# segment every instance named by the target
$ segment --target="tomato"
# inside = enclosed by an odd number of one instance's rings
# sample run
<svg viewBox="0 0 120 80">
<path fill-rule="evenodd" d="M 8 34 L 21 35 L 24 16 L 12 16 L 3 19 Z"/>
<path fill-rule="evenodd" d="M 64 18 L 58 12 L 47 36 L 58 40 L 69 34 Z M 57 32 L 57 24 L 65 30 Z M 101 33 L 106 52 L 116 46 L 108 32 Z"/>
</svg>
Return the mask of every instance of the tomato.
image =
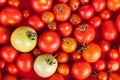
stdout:
<svg viewBox="0 0 120 80">
<path fill-rule="evenodd" d="M 116 11 L 120 10 L 120 1 L 118 0 L 107 0 L 107 8 L 111 10 L 112 11 Z"/>
<path fill-rule="evenodd" d="M 104 0 L 92 0 L 92 5 L 94 8 L 96 12 L 100 12 L 106 8 L 106 1 Z"/>
<path fill-rule="evenodd" d="M 50 53 L 57 51 L 59 48 L 61 43 L 60 36 L 58 35 L 59 34 L 53 31 L 45 31 L 40 35 L 39 36 L 38 43 L 38 47 L 39 47 L 41 51 L 45 52 Z"/>
<path fill-rule="evenodd" d="M 91 24 L 96 28 L 100 27 L 102 22 L 102 21 L 101 17 L 97 16 L 94 16 L 89 19 L 89 23 Z"/>
<path fill-rule="evenodd" d="M 35 59 L 33 67 L 36 74 L 41 77 L 45 78 L 49 77 L 53 75 L 57 69 L 58 63 L 56 59 L 56 58 L 49 54 L 42 54 L 40 55 Z"/>
<path fill-rule="evenodd" d="M 22 14 L 19 9 L 18 9 L 14 7 L 5 7 L 7 8 L 3 8 L 0 13 L 0 20 L 1 24 L 2 24 L 6 26 L 14 25 L 19 24 L 22 20 Z"/>
<path fill-rule="evenodd" d="M 110 74 L 108 80 L 120 80 L 120 76 L 116 73 L 112 73 L 111 76 Z"/>
<path fill-rule="evenodd" d="M 6 71 L 10 73 L 11 74 L 17 74 L 18 73 L 18 69 L 16 65 L 13 63 L 8 63 L 6 66 Z"/>
<path fill-rule="evenodd" d="M 30 26 L 36 30 L 37 31 L 41 31 L 45 26 L 45 24 L 43 20 L 37 15 L 32 15 L 28 17 L 28 21 L 27 21 L 29 26 Z"/>
<path fill-rule="evenodd" d="M 75 51 L 71 53 L 71 59 L 75 61 L 80 60 L 82 57 L 81 53 L 77 51 Z"/>
<path fill-rule="evenodd" d="M 51 9 L 53 2 L 53 0 L 31 0 L 31 5 L 34 11 L 39 12 L 43 12 Z"/>
<path fill-rule="evenodd" d="M 48 78 L 50 79 L 48 80 L 65 80 L 65 78 L 60 74 L 56 73 L 54 74 Z"/>
<path fill-rule="evenodd" d="M 22 15 L 23 13 L 23 17 L 27 19 L 29 17 L 31 13 L 31 11 L 27 9 L 25 9 L 24 11 L 23 9 Z"/>
<path fill-rule="evenodd" d="M 107 63 L 107 69 L 111 71 L 115 71 L 119 70 L 120 66 L 120 65 L 119 61 L 115 60 L 109 60 Z"/>
<path fill-rule="evenodd" d="M 64 63 L 68 62 L 69 58 L 69 57 L 68 53 L 64 52 L 65 51 L 61 51 L 57 53 L 57 57 L 56 58 L 59 63 Z"/>
<path fill-rule="evenodd" d="M 64 52 L 71 53 L 75 51 L 77 47 L 77 41 L 72 37 L 67 37 L 62 39 L 61 48 Z"/>
<path fill-rule="evenodd" d="M 16 65 L 19 71 L 24 72 L 30 72 L 33 68 L 33 56 L 29 53 L 23 53 L 19 55 L 16 60 Z"/>
<path fill-rule="evenodd" d="M 95 30 L 93 26 L 94 25 L 88 24 L 81 24 L 77 26 L 74 31 L 74 35 L 75 39 L 79 42 L 78 43 L 82 44 L 86 43 L 89 43 L 94 40 L 95 36 Z"/>
<path fill-rule="evenodd" d="M 106 72 L 102 71 L 98 72 L 98 79 L 101 80 L 108 80 L 108 76 Z"/>
<path fill-rule="evenodd" d="M 75 11 L 79 8 L 80 2 L 79 0 L 70 0 L 69 3 L 69 5 L 72 11 Z"/>
<path fill-rule="evenodd" d="M 50 23 L 54 21 L 54 17 L 55 18 L 53 13 L 49 11 L 44 11 L 46 12 L 43 12 L 41 16 L 42 20 L 46 23 Z"/>
<path fill-rule="evenodd" d="M 79 80 L 83 79 L 83 80 L 89 77 L 92 71 L 91 65 L 87 62 L 85 61 L 79 61 L 75 62 L 72 66 L 72 74 L 75 78 Z"/>
<path fill-rule="evenodd" d="M 12 34 L 10 40 L 11 43 L 14 48 L 21 52 L 29 52 L 30 51 L 36 46 L 37 42 L 37 35 L 36 31 L 32 28 L 28 26 L 21 26 L 17 28 L 12 32 Z"/>
<path fill-rule="evenodd" d="M 118 14 L 116 20 L 116 26 L 118 31 L 120 32 L 120 14 Z"/>
<path fill-rule="evenodd" d="M 100 17 L 105 20 L 107 20 L 111 18 L 112 16 L 112 12 L 110 10 L 106 9 L 100 12 Z"/>
<path fill-rule="evenodd" d="M 2 77 L 4 78 L 1 80 L 18 80 L 16 76 L 14 75 L 8 74 Z"/>
<path fill-rule="evenodd" d="M 94 7 L 90 5 L 86 5 L 88 4 L 85 5 L 80 7 L 79 6 L 78 13 L 81 17 L 81 18 L 86 20 L 92 17 L 93 16 L 95 11 L 94 12 Z"/>
<path fill-rule="evenodd" d="M 59 24 L 58 27 L 58 31 L 62 36 L 67 37 L 71 35 L 73 28 L 71 23 L 69 22 L 63 22 Z"/>
<path fill-rule="evenodd" d="M 118 35 L 117 30 L 116 30 L 114 22 L 111 20 L 107 20 L 103 22 L 102 25 L 102 29 L 101 27 L 102 33 L 102 35 L 104 39 L 111 41 L 116 39 Z"/>
<path fill-rule="evenodd" d="M 96 71 L 102 71 L 106 69 L 106 62 L 103 60 L 101 59 L 99 60 L 94 63 L 93 62 L 93 66 Z"/>
<path fill-rule="evenodd" d="M 8 5 L 15 7 L 20 7 L 20 0 L 8 0 Z"/>
<path fill-rule="evenodd" d="M 10 37 L 10 31 L 7 27 L 3 26 L 0 26 L 0 44 L 4 44 L 8 42 Z"/>
<path fill-rule="evenodd" d="M 69 2 L 69 0 L 56 0 L 61 3 L 65 3 Z"/>
<path fill-rule="evenodd" d="M 0 55 L 2 59 L 6 62 L 13 62 L 16 58 L 18 54 L 18 51 L 12 47 L 13 46 L 6 44 L 8 45 L 4 45 L 1 49 Z"/>
<path fill-rule="evenodd" d="M 91 43 L 87 45 L 89 46 L 85 48 L 85 50 L 83 49 L 82 53 L 83 59 L 91 63 L 95 62 L 99 60 L 101 56 L 101 50 L 99 45 L 95 43 Z M 86 48 L 87 48 L 88 49 L 86 49 Z"/>
<path fill-rule="evenodd" d="M 0 0 L 0 6 L 4 6 L 7 2 L 7 0 Z"/>
<path fill-rule="evenodd" d="M 32 51 L 35 56 L 36 57 L 42 53 L 39 48 L 34 48 Z"/>
<path fill-rule="evenodd" d="M 48 29 L 51 30 L 56 31 L 57 29 L 57 22 L 55 21 L 52 22 L 47 24 Z"/>
<path fill-rule="evenodd" d="M 3 70 L 6 64 L 1 58 L 0 61 L 0 70 Z"/>
<path fill-rule="evenodd" d="M 109 58 L 114 59 L 118 59 L 119 57 L 119 53 L 117 49 L 112 48 L 112 49 L 109 50 L 108 54 Z"/>
<path fill-rule="evenodd" d="M 58 65 L 57 70 L 58 73 L 64 76 L 68 76 L 70 73 L 70 68 L 68 64 L 62 63 Z"/>
<path fill-rule="evenodd" d="M 59 3 L 53 6 L 53 12 L 55 16 L 55 20 L 58 21 L 65 21 L 69 19 L 71 12 L 71 11 L 70 7 L 66 4 L 62 3 Z"/>
</svg>

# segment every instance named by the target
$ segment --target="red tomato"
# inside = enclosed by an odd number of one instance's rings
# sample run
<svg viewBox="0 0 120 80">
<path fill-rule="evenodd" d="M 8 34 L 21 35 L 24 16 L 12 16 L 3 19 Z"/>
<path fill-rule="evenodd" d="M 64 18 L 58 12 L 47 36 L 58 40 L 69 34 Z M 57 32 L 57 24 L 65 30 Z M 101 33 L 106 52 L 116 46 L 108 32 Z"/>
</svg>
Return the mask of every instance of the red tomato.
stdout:
<svg viewBox="0 0 120 80">
<path fill-rule="evenodd" d="M 0 44 L 4 44 L 8 42 L 10 37 L 10 31 L 7 27 L 3 26 L 0 26 Z"/>
<path fill-rule="evenodd" d="M 8 74 L 2 77 L 4 78 L 1 80 L 18 80 L 16 76 L 14 75 Z"/>
<path fill-rule="evenodd" d="M 56 0 L 61 3 L 65 3 L 69 2 L 69 0 Z"/>
<path fill-rule="evenodd" d="M 53 2 L 53 0 L 31 0 L 31 5 L 33 9 L 37 12 L 43 12 L 51 9 Z"/>
<path fill-rule="evenodd" d="M 73 28 L 71 23 L 67 22 L 63 22 L 59 24 L 58 27 L 58 31 L 62 36 L 67 37 L 71 35 Z"/>
<path fill-rule="evenodd" d="M 65 78 L 60 74 L 56 73 L 54 74 L 48 78 L 50 79 L 48 80 L 65 80 Z"/>
<path fill-rule="evenodd" d="M 101 80 L 108 80 L 108 74 L 106 73 L 107 72 L 102 71 L 98 72 L 98 79 Z"/>
<path fill-rule="evenodd" d="M 115 73 L 113 73 L 110 75 L 109 76 L 108 80 L 120 80 L 120 78 L 119 74 Z"/>
<path fill-rule="evenodd" d="M 48 29 L 51 30 L 56 31 L 57 29 L 57 22 L 55 21 L 52 22 L 47 24 Z"/>
<path fill-rule="evenodd" d="M 89 43 L 94 40 L 95 36 L 95 30 L 93 26 L 94 25 L 88 24 L 81 24 L 77 26 L 74 31 L 74 35 L 75 39 L 79 42 L 78 43 L 82 44 L 86 43 Z"/>
<path fill-rule="evenodd" d="M 120 14 L 118 14 L 116 20 L 116 26 L 118 31 L 120 32 Z"/>
<path fill-rule="evenodd" d="M 37 31 L 38 31 L 42 30 L 45 26 L 45 24 L 41 18 L 39 16 L 35 15 L 31 15 L 30 17 L 29 15 L 28 21 L 28 25 L 32 27 Z"/>
<path fill-rule="evenodd" d="M 4 45 L 1 49 L 0 55 L 2 59 L 6 62 L 13 62 L 16 58 L 18 54 L 18 51 L 15 49 L 10 45 Z"/>
<path fill-rule="evenodd" d="M 6 71 L 10 73 L 11 74 L 17 74 L 18 73 L 18 69 L 16 65 L 13 63 L 8 63 L 6 66 Z"/>
<path fill-rule="evenodd" d="M 119 53 L 117 49 L 112 48 L 112 49 L 109 50 L 108 54 L 109 58 L 114 59 L 118 59 L 119 57 Z"/>
<path fill-rule="evenodd" d="M 91 65 L 87 62 L 85 61 L 79 61 L 75 62 L 72 66 L 72 74 L 75 78 L 79 80 L 83 79 L 83 80 L 88 78 L 90 75 L 92 71 Z"/>
<path fill-rule="evenodd" d="M 116 39 L 118 35 L 117 30 L 116 30 L 114 22 L 111 20 L 107 20 L 103 22 L 102 25 L 102 30 L 101 28 L 102 32 L 102 35 L 104 39 L 111 41 Z"/>
<path fill-rule="evenodd" d="M 31 12 L 30 10 L 27 9 L 23 10 L 22 14 L 23 12 L 23 16 L 24 18 L 28 18 L 30 16 Z"/>
<path fill-rule="evenodd" d="M 42 53 L 39 48 L 34 48 L 33 51 L 32 51 L 35 56 L 36 57 Z"/>
<path fill-rule="evenodd" d="M 19 71 L 24 72 L 30 72 L 33 68 L 33 60 L 34 62 L 33 57 L 30 53 L 23 53 L 19 55 L 16 60 L 16 64 Z"/>
<path fill-rule="evenodd" d="M 79 7 L 80 5 L 80 1 L 78 0 L 70 0 L 69 3 L 69 5 L 72 11 L 76 11 Z"/>
<path fill-rule="evenodd" d="M 75 61 L 80 60 L 82 57 L 81 53 L 77 51 L 75 51 L 71 53 L 71 59 Z"/>
<path fill-rule="evenodd" d="M 7 2 L 7 0 L 0 0 L 0 6 L 4 6 Z"/>
<path fill-rule="evenodd" d="M 105 20 L 107 20 L 111 18 L 112 16 L 112 12 L 110 10 L 106 9 L 100 12 L 100 17 Z"/>
<path fill-rule="evenodd" d="M 20 7 L 20 0 L 8 0 L 8 5 L 15 7 Z"/>
<path fill-rule="evenodd" d="M 80 1 L 83 5 L 89 3 L 91 1 L 89 0 L 80 0 Z"/>
<path fill-rule="evenodd" d="M 0 61 L 0 70 L 3 70 L 6 64 L 1 58 Z"/>
<path fill-rule="evenodd" d="M 65 21 L 69 19 L 71 12 L 71 11 L 70 7 L 66 4 L 62 3 L 59 3 L 53 6 L 53 12 L 55 15 L 56 22 L 57 21 Z"/>
<path fill-rule="evenodd" d="M 60 36 L 58 35 L 59 34 L 53 31 L 47 31 L 43 32 L 39 37 L 38 42 L 38 47 L 39 47 L 41 51 L 45 52 L 50 53 L 57 51 L 59 49 L 61 41 L 60 38 Z"/>
<path fill-rule="evenodd" d="M 106 7 L 106 1 L 104 0 L 92 0 L 92 5 L 97 13 L 98 12 L 99 12 L 105 9 Z"/>
<path fill-rule="evenodd" d="M 85 5 L 80 7 L 79 6 L 78 12 L 82 19 L 87 19 L 91 18 L 94 14 L 94 7 L 90 5 Z"/>
<path fill-rule="evenodd" d="M 14 25 L 19 24 L 22 20 L 22 14 L 19 9 L 18 9 L 14 7 L 5 7 L 7 8 L 3 8 L 0 13 L 0 20 L 1 24 L 2 24 L 6 26 Z"/>
</svg>

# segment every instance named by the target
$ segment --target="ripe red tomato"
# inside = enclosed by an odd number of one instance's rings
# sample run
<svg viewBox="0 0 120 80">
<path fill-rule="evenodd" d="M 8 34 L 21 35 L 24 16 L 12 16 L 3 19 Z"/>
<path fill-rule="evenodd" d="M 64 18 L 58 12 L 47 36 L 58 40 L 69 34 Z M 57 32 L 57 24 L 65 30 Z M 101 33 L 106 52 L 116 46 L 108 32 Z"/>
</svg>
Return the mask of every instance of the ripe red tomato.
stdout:
<svg viewBox="0 0 120 80">
<path fill-rule="evenodd" d="M 107 20 L 103 22 L 102 25 L 102 29 L 101 27 L 102 33 L 103 38 L 109 41 L 115 40 L 117 38 L 118 34 L 116 29 L 115 26 L 114 22 L 111 20 Z"/>
<path fill-rule="evenodd" d="M 74 62 L 75 61 L 82 59 L 82 56 L 80 52 L 76 51 L 75 51 L 71 53 L 71 58 Z"/>
<path fill-rule="evenodd" d="M 107 20 L 111 18 L 112 16 L 112 12 L 110 10 L 106 9 L 100 12 L 100 16 L 103 20 Z"/>
<path fill-rule="evenodd" d="M 6 71 L 11 74 L 17 74 L 18 73 L 18 69 L 16 65 L 13 63 L 8 63 L 6 66 Z"/>
<path fill-rule="evenodd" d="M 4 44 L 8 42 L 10 37 L 10 31 L 7 27 L 3 26 L 0 26 L 0 44 Z"/>
<path fill-rule="evenodd" d="M 56 73 L 54 74 L 48 78 L 50 79 L 48 80 L 65 80 L 65 78 L 60 74 Z"/>
<path fill-rule="evenodd" d="M 98 72 L 98 79 L 101 80 L 108 80 L 108 74 L 106 73 L 107 72 L 102 71 Z"/>
<path fill-rule="evenodd" d="M 0 61 L 0 70 L 3 70 L 6 64 L 1 58 Z"/>
<path fill-rule="evenodd" d="M 7 2 L 7 0 L 0 0 L 0 6 L 4 6 Z"/>
<path fill-rule="evenodd" d="M 117 49 L 112 48 L 112 49 L 109 50 L 108 54 L 109 58 L 114 59 L 118 59 L 120 54 L 119 53 Z"/>
<path fill-rule="evenodd" d="M 36 57 L 42 53 L 39 48 L 34 48 L 32 51 L 35 56 Z"/>
<path fill-rule="evenodd" d="M 53 0 L 31 0 L 31 5 L 34 11 L 35 10 L 37 12 L 43 12 L 51 9 L 53 2 Z"/>
<path fill-rule="evenodd" d="M 3 8 L 0 13 L 0 20 L 1 24 L 2 24 L 6 26 L 14 25 L 19 24 L 22 20 L 22 14 L 19 9 L 18 9 L 14 7 L 5 7 L 7 8 Z"/>
<path fill-rule="evenodd" d="M 91 66 L 88 62 L 84 61 L 79 61 L 75 62 L 72 66 L 72 74 L 76 79 L 80 80 L 84 79 L 83 80 L 88 78 L 91 74 L 92 70 Z"/>
<path fill-rule="evenodd" d="M 20 0 L 8 0 L 8 5 L 15 7 L 20 7 Z"/>
<path fill-rule="evenodd" d="M 116 18 L 116 26 L 118 31 L 120 32 L 120 14 L 118 14 Z"/>
<path fill-rule="evenodd" d="M 45 26 L 45 24 L 41 18 L 39 16 L 35 15 L 31 15 L 30 17 L 29 15 L 28 21 L 28 25 L 32 27 L 37 31 L 38 31 L 42 30 Z"/>
<path fill-rule="evenodd" d="M 16 65 L 19 71 L 24 72 L 30 72 L 33 68 L 33 60 L 34 62 L 33 57 L 30 53 L 23 53 L 19 55 L 16 60 Z"/>
<path fill-rule="evenodd" d="M 60 38 L 60 36 L 58 35 L 59 34 L 53 31 L 47 31 L 43 32 L 39 37 L 38 42 L 38 47 L 39 47 L 41 51 L 45 52 L 50 53 L 57 51 L 59 49 L 61 41 Z"/>
<path fill-rule="evenodd" d="M 79 0 L 70 0 L 69 3 L 69 5 L 72 11 L 75 11 L 79 8 L 80 2 Z"/>
<path fill-rule="evenodd" d="M 88 24 L 81 24 L 77 26 L 74 31 L 74 35 L 75 39 L 79 42 L 78 43 L 82 44 L 86 43 L 89 43 L 94 40 L 95 36 L 95 30 L 93 26 L 94 25 Z"/>
<path fill-rule="evenodd" d="M 63 22 L 59 24 L 58 27 L 58 31 L 63 37 L 67 37 L 71 35 L 73 28 L 71 23 L 69 22 Z"/>
<path fill-rule="evenodd" d="M 26 9 L 24 11 L 23 9 L 22 15 L 23 13 L 23 17 L 26 19 L 30 16 L 31 12 L 30 10 Z"/>
<path fill-rule="evenodd" d="M 0 55 L 2 59 L 6 62 L 13 62 L 16 58 L 18 54 L 18 51 L 15 49 L 10 45 L 4 45 L 1 49 Z"/>
<path fill-rule="evenodd" d="M 94 14 L 95 10 L 94 12 L 94 7 L 91 5 L 87 5 L 89 4 L 79 7 L 78 12 L 82 19 L 87 19 L 91 18 Z"/>
<path fill-rule="evenodd" d="M 6 75 L 2 77 L 4 78 L 1 80 L 18 80 L 17 77 L 17 76 L 9 74 Z"/>
<path fill-rule="evenodd" d="M 55 15 L 56 22 L 57 21 L 65 21 L 69 19 L 71 12 L 71 11 L 70 7 L 66 4 L 62 3 L 59 3 L 53 6 L 53 12 Z"/>
<path fill-rule="evenodd" d="M 116 73 L 111 73 L 113 74 L 109 75 L 108 80 L 120 80 L 120 76 Z"/>
</svg>

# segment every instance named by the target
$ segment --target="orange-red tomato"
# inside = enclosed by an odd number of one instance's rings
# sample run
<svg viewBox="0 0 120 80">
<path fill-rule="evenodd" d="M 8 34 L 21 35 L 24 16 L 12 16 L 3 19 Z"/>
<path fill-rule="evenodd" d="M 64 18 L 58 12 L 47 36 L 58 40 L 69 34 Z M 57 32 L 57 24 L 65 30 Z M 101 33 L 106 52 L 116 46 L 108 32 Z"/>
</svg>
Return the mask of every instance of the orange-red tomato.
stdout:
<svg viewBox="0 0 120 80">
<path fill-rule="evenodd" d="M 72 11 L 75 11 L 79 8 L 80 2 L 79 0 L 69 0 L 69 5 Z"/>
</svg>

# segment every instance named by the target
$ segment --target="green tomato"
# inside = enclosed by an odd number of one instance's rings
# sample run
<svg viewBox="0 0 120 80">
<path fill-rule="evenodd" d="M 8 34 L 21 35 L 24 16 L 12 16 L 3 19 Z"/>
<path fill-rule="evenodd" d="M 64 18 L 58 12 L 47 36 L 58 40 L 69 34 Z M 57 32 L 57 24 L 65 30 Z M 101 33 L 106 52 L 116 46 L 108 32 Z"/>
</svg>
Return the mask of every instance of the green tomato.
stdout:
<svg viewBox="0 0 120 80">
<path fill-rule="evenodd" d="M 58 63 L 55 57 L 49 54 L 44 54 L 40 55 L 35 59 L 34 64 L 33 66 L 35 67 L 33 67 L 36 74 L 41 77 L 45 78 L 49 77 L 55 73 L 58 65 Z"/>
<path fill-rule="evenodd" d="M 28 26 L 21 26 L 17 28 L 16 28 L 11 35 L 10 41 L 12 46 L 16 49 L 21 52 L 29 52 L 30 51 L 36 46 L 37 42 L 37 35 L 36 31 L 32 28 Z"/>
</svg>

